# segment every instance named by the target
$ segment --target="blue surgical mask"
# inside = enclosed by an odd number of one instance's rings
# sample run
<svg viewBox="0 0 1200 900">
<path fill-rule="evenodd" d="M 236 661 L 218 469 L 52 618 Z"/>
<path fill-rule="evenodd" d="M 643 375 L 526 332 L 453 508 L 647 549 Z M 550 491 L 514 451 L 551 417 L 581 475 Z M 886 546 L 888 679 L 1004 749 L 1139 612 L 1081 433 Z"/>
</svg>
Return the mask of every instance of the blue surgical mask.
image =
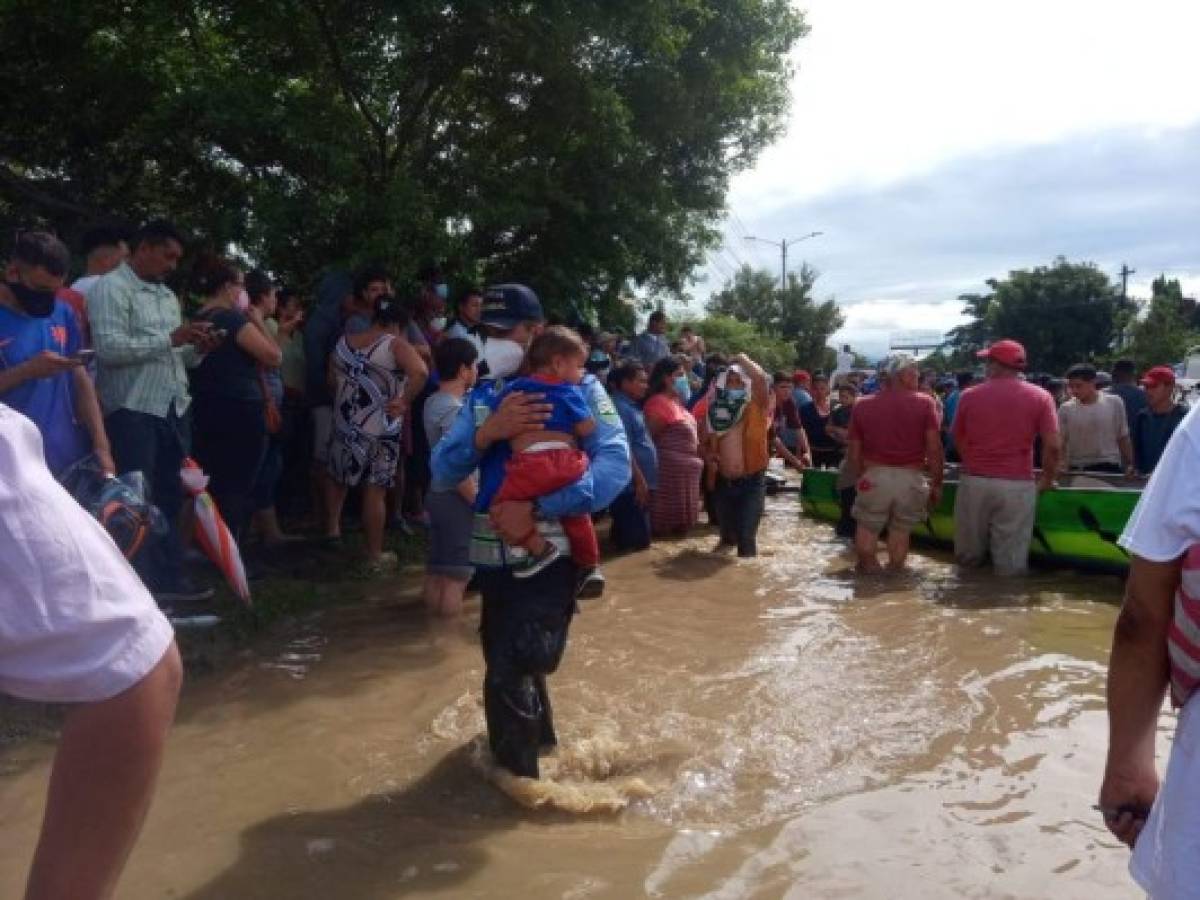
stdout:
<svg viewBox="0 0 1200 900">
<path fill-rule="evenodd" d="M 444 301 L 448 298 L 448 285 L 445 283 L 438 283 L 435 287 L 435 292 L 440 299 Z"/>
<path fill-rule="evenodd" d="M 746 395 L 746 390 L 743 388 L 734 388 L 730 389 L 726 389 L 725 394 L 727 398 L 732 401 L 740 401 L 745 399 Z"/>
<path fill-rule="evenodd" d="M 690 398 L 691 389 L 689 379 L 685 376 L 681 376 L 676 378 L 674 382 L 676 391 L 680 399 L 685 401 Z"/>
</svg>

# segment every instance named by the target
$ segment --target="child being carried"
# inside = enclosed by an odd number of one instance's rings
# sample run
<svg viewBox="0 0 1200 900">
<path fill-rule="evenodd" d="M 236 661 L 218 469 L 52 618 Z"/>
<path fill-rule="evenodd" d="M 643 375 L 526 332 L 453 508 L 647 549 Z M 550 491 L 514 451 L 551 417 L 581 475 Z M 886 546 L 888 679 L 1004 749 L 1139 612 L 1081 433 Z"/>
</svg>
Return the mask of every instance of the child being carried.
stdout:
<svg viewBox="0 0 1200 900">
<path fill-rule="evenodd" d="M 552 409 L 543 430 L 520 435 L 510 440 L 512 455 L 507 464 L 505 477 L 494 498 L 493 503 L 508 501 L 533 501 L 578 481 L 589 469 L 589 457 L 579 447 L 579 441 L 594 432 L 596 423 L 581 383 L 588 354 L 586 346 L 576 333 L 566 327 L 550 326 L 532 342 L 527 357 L 531 373 L 508 383 L 495 399 L 496 406 L 511 392 L 541 393 Z M 599 550 L 595 531 L 590 515 L 562 516 L 561 523 L 570 545 L 572 560 L 584 570 L 598 566 Z M 513 573 L 515 578 L 528 578 L 543 570 L 559 557 L 559 549 L 541 534 L 531 521 L 529 533 L 517 544 L 530 552 L 531 564 Z"/>
</svg>

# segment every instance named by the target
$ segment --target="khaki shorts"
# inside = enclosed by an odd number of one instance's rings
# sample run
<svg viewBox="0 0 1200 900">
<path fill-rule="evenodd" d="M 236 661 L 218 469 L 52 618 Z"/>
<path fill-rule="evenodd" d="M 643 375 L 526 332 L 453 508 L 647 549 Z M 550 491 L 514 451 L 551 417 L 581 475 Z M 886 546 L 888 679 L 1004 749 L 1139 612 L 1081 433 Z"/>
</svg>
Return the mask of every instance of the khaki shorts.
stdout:
<svg viewBox="0 0 1200 900">
<path fill-rule="evenodd" d="M 852 513 L 857 524 L 876 534 L 880 533 L 885 527 L 893 531 L 909 532 L 928 518 L 929 485 L 925 473 L 915 469 L 885 466 L 872 466 L 865 471 L 856 484 L 857 494 Z"/>
</svg>

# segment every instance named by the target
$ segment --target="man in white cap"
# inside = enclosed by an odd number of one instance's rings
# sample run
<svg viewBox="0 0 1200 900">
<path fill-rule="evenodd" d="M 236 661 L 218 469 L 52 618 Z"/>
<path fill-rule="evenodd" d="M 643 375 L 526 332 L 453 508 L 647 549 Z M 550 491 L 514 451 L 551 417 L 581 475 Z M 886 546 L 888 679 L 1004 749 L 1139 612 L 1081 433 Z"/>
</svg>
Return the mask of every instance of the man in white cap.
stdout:
<svg viewBox="0 0 1200 900">
<path fill-rule="evenodd" d="M 896 354 L 886 361 L 883 377 L 885 383 L 879 392 L 855 402 L 849 426 L 848 469 L 858 480 L 853 516 L 857 523 L 855 546 L 860 571 L 873 572 L 881 569 L 877 554 L 879 535 L 887 528 L 887 550 L 890 569 L 903 569 L 909 550 L 911 530 L 928 518 L 928 510 L 939 503 L 944 472 L 944 459 L 937 408 L 932 397 L 918 392 L 919 372 L 917 361 L 907 354 Z"/>
<path fill-rule="evenodd" d="M 1001 339 L 976 355 L 986 361 L 987 381 L 964 392 L 959 401 L 953 425 L 954 444 L 964 463 L 955 501 L 955 555 L 961 566 L 980 566 L 990 556 L 997 575 L 1017 575 L 1026 571 L 1036 512 L 1037 492 L 1051 488 L 1061 449 L 1056 407 L 1048 392 L 1019 378 L 1026 365 L 1026 351 L 1019 342 Z M 1041 436 L 1043 471 L 1035 486 L 1033 464 L 1034 441 Z"/>
</svg>

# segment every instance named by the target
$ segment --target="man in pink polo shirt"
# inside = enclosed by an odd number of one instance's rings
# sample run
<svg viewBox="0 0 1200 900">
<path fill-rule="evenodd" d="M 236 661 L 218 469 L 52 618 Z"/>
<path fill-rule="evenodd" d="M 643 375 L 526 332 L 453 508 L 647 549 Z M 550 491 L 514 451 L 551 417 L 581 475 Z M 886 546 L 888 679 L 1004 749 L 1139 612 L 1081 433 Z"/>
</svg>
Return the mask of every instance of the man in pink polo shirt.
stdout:
<svg viewBox="0 0 1200 900">
<path fill-rule="evenodd" d="M 857 494 L 852 513 L 857 524 L 855 546 L 860 571 L 871 572 L 881 569 L 877 555 L 879 534 L 886 528 L 889 568 L 902 569 L 907 557 L 912 529 L 927 519 L 930 509 L 940 501 L 944 461 L 937 408 L 932 397 L 918 392 L 919 374 L 916 359 L 901 353 L 888 359 L 884 375 L 887 384 L 876 394 L 855 402 L 849 424 L 847 470 L 857 478 Z"/>
<path fill-rule="evenodd" d="M 955 555 L 961 566 L 982 566 L 990 554 L 997 575 L 1017 575 L 1026 571 L 1039 491 L 1051 487 L 1061 451 L 1057 414 L 1053 400 L 1046 391 L 1021 379 L 1020 374 L 1026 367 L 1025 347 L 1013 340 L 1000 340 L 976 355 L 986 361 L 987 381 L 962 393 L 953 425 L 954 443 L 964 464 L 955 502 Z M 1043 474 L 1035 486 L 1033 464 L 1033 446 L 1038 435 L 1043 441 Z"/>
</svg>

